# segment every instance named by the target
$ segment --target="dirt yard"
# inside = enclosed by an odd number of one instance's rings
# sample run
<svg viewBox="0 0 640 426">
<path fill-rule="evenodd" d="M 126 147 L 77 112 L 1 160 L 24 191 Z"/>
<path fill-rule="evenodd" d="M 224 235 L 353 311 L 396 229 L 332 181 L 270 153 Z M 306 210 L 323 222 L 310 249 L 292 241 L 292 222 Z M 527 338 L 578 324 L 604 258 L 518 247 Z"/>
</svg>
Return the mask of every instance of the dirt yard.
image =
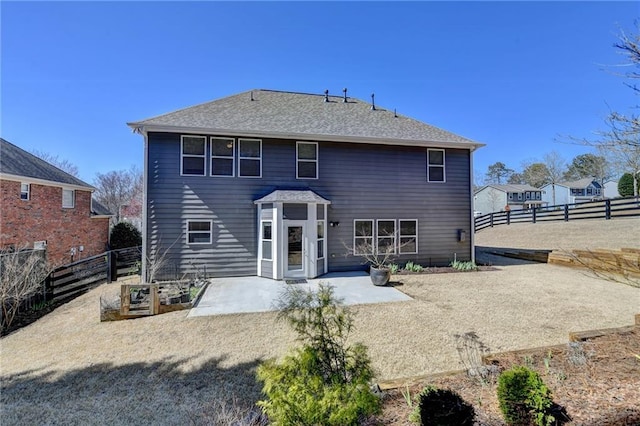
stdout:
<svg viewBox="0 0 640 426">
<path fill-rule="evenodd" d="M 126 321 L 100 323 L 99 318 L 99 296 L 118 294 L 119 283 L 102 286 L 66 304 L 40 320 L 0 340 L 0 361 L 2 424 L 150 424 L 207 423 L 207 411 L 213 401 L 236 398 L 239 404 L 252 405 L 261 395 L 255 380 L 255 367 L 265 358 L 282 356 L 295 343 L 293 333 L 283 324 L 275 322 L 275 314 L 267 313 L 188 318 L 185 311 Z M 455 348 L 455 335 L 474 331 L 493 352 L 567 343 L 568 332 L 631 325 L 634 315 L 640 311 L 640 289 L 589 277 L 585 272 L 551 265 L 509 261 L 502 264 L 498 258 L 495 271 L 447 274 L 396 276 L 397 288 L 413 297 L 414 301 L 355 307 L 356 327 L 353 338 L 368 345 L 379 379 L 386 380 L 463 368 Z M 627 222 L 626 231 L 614 237 L 604 220 L 593 227 L 590 242 L 620 237 L 618 246 L 638 246 L 640 239 L 629 242 L 629 226 L 640 225 L 640 221 L 610 220 L 616 229 Z M 497 227 L 480 233 L 477 240 L 488 240 L 492 231 L 507 232 Z M 536 242 L 543 228 L 536 228 Z"/>
</svg>

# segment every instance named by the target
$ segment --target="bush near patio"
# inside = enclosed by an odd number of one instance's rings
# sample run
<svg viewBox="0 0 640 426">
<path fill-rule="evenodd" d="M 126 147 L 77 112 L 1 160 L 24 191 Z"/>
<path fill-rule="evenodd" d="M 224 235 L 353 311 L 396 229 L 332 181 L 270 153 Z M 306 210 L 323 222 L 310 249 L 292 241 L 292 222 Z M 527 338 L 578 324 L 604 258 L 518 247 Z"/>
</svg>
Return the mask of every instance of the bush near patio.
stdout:
<svg viewBox="0 0 640 426">
<path fill-rule="evenodd" d="M 366 348 L 363 344 L 347 345 L 347 339 L 353 325 L 353 317 L 350 311 L 333 296 L 333 287 L 321 285 L 316 293 L 291 287 L 280 302 L 278 318 L 286 320 L 298 334 L 298 340 L 303 342 L 303 347 L 296 350 L 279 363 L 272 359 L 260 365 L 257 372 L 258 378 L 263 384 L 263 392 L 267 398 L 257 402 L 274 425 L 331 425 L 342 426 L 355 425 L 364 418 L 379 411 L 380 400 L 370 389 L 373 372 Z"/>
</svg>

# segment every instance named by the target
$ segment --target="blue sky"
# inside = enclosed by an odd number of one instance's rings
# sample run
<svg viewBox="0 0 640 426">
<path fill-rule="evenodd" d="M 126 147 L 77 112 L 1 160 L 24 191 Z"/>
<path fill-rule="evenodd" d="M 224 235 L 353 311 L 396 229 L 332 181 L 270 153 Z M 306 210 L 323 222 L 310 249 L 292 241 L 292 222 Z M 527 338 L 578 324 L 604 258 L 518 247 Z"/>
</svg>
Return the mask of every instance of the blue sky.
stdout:
<svg viewBox="0 0 640 426">
<path fill-rule="evenodd" d="M 621 28 L 631 32 L 640 12 L 638 2 L 372 2 L 226 3 L 212 2 L 1 2 L 1 136 L 24 149 L 49 152 L 78 165 L 81 178 L 91 183 L 96 174 L 143 164 L 143 142 L 124 124 L 255 88 L 321 93 L 326 89 L 337 95 L 346 86 L 350 96 L 366 100 L 375 92 L 377 104 L 488 145 L 476 152 L 474 169 L 482 174 L 496 160 L 518 169 L 522 162 L 556 149 L 568 160 L 589 148 L 556 142 L 560 134 L 586 138 L 603 127 L 603 119 L 610 109 L 628 112 L 638 101 L 615 72 L 625 72 L 624 59 L 612 46 Z"/>
</svg>

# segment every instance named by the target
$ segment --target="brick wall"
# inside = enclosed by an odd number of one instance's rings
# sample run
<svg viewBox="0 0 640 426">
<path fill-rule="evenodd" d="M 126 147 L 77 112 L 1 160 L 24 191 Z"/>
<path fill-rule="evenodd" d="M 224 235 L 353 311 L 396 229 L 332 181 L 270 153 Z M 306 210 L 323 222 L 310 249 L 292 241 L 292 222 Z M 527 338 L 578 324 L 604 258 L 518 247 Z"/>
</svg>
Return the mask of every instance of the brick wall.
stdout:
<svg viewBox="0 0 640 426">
<path fill-rule="evenodd" d="M 35 241 L 47 240 L 47 260 L 54 265 L 64 264 L 104 252 L 108 242 L 109 218 L 90 218 L 91 192 L 75 190 L 75 208 L 62 208 L 62 187 L 31 184 L 30 200 L 21 200 L 20 195 L 20 182 L 0 180 L 0 248 L 13 244 L 16 248 L 25 246 L 32 247 Z M 76 249 L 76 254 L 72 259 L 71 252 L 72 247 Z M 83 245 L 83 252 L 78 250 Z"/>
</svg>

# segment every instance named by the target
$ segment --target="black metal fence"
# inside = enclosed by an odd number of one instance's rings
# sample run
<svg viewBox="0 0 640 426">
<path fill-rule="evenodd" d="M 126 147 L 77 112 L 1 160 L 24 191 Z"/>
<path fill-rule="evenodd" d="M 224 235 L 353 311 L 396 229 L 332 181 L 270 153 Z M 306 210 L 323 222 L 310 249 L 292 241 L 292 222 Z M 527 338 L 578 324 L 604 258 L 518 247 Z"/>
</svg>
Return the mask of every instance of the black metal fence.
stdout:
<svg viewBox="0 0 640 426">
<path fill-rule="evenodd" d="M 497 212 L 484 215 L 475 218 L 474 231 L 477 232 L 483 229 L 500 225 L 509 225 L 513 223 L 533 223 L 549 221 L 566 221 L 584 219 L 608 219 L 638 216 L 640 215 L 640 199 L 636 197 L 627 197 L 589 202 L 540 207 L 524 210 L 516 210 L 504 212 Z"/>
</svg>

